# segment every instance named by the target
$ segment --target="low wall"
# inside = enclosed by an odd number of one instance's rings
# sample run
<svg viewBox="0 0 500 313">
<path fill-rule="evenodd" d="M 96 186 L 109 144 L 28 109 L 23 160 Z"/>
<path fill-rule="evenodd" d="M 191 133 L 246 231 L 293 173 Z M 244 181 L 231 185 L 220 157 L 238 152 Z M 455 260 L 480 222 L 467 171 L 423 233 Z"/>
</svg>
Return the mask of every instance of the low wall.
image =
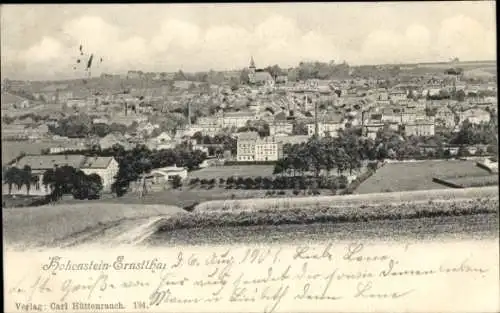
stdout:
<svg viewBox="0 0 500 313">
<path fill-rule="evenodd" d="M 442 185 L 445 186 L 453 188 L 463 188 L 463 186 L 456 184 L 446 180 L 435 177 L 432 180 L 432 181 Z"/>
</svg>

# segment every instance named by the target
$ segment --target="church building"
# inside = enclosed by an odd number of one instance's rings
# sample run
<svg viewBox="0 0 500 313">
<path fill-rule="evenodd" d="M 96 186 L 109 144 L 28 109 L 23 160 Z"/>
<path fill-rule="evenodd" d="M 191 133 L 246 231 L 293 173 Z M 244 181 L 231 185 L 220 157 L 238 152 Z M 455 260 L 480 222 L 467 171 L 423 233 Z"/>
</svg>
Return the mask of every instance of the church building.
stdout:
<svg viewBox="0 0 500 313">
<path fill-rule="evenodd" d="M 275 81 L 273 77 L 272 77 L 270 73 L 262 69 L 256 69 L 255 63 L 253 58 L 252 56 L 250 63 L 248 77 L 249 75 L 249 80 L 250 84 L 255 85 L 261 85 L 274 86 Z"/>
</svg>

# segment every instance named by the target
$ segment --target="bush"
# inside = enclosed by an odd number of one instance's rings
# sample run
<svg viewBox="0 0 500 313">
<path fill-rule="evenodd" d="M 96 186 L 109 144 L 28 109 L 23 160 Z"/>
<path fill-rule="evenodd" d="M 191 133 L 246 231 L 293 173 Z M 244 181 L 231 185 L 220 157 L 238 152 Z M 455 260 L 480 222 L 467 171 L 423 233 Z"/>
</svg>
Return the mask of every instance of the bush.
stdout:
<svg viewBox="0 0 500 313">
<path fill-rule="evenodd" d="M 313 195 L 319 195 L 322 193 L 318 190 L 320 189 L 313 189 L 312 191 Z"/>
<path fill-rule="evenodd" d="M 251 178 L 249 177 L 244 180 L 244 184 L 247 189 L 251 189 L 254 185 L 254 180 Z"/>
<path fill-rule="evenodd" d="M 182 187 L 182 178 L 178 175 L 176 175 L 172 177 L 172 186 L 174 189 L 178 189 L 178 188 Z"/>
<path fill-rule="evenodd" d="M 300 190 L 295 189 L 294 191 L 293 189 L 293 194 L 297 196 L 298 194 L 299 196 Z"/>
<path fill-rule="evenodd" d="M 279 190 L 277 194 L 280 195 L 285 195 L 285 191 L 284 190 L 280 190 L 280 192 Z"/>
<path fill-rule="evenodd" d="M 223 178 L 219 178 L 219 184 L 222 185 L 225 183 L 225 179 Z"/>
<path fill-rule="evenodd" d="M 243 165 L 273 165 L 277 162 L 275 161 L 226 161 L 224 164 L 224 166 Z"/>
</svg>

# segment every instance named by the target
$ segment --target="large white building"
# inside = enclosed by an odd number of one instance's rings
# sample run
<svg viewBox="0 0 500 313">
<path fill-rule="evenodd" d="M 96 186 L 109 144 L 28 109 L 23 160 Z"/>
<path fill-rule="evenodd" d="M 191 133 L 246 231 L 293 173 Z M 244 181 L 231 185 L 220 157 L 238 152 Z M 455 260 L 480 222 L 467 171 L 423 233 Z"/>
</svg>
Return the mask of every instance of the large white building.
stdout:
<svg viewBox="0 0 500 313">
<path fill-rule="evenodd" d="M 255 161 L 255 145 L 257 140 L 259 136 L 257 132 L 247 132 L 245 133 L 239 133 L 237 141 L 237 161 Z"/>
<path fill-rule="evenodd" d="M 283 153 L 283 144 L 279 138 L 280 137 L 271 136 L 260 138 L 257 133 L 253 132 L 239 134 L 237 144 L 237 161 L 243 162 L 248 161 L 275 161 L 281 158 Z"/>
<path fill-rule="evenodd" d="M 289 135 L 293 133 L 293 124 L 287 121 L 274 121 L 273 123 L 269 125 L 270 136 L 281 135 Z"/>
<path fill-rule="evenodd" d="M 449 107 L 445 106 L 443 106 L 436 111 L 435 118 L 437 124 L 448 128 L 453 128 L 455 125 L 455 114 Z"/>
<path fill-rule="evenodd" d="M 281 158 L 283 153 L 282 143 L 278 141 L 276 137 L 272 136 L 267 136 L 269 137 L 260 138 L 256 140 L 255 147 L 255 161 L 275 161 Z"/>
<path fill-rule="evenodd" d="M 435 126 L 434 121 L 426 119 L 419 119 L 405 125 L 405 135 L 408 136 L 434 136 L 435 134 Z"/>
<path fill-rule="evenodd" d="M 325 137 L 327 134 L 332 137 L 338 137 L 338 131 L 342 129 L 344 125 L 342 117 L 338 116 L 332 116 L 334 117 L 324 118 L 318 121 L 318 137 Z M 309 136 L 312 137 L 315 133 L 316 128 L 315 127 L 315 122 L 313 121 L 306 124 Z"/>
<path fill-rule="evenodd" d="M 470 109 L 459 113 L 460 123 L 461 125 L 464 121 L 468 120 L 470 123 L 475 124 L 487 123 L 490 121 L 491 117 L 490 113 L 484 110 L 480 109 Z"/>
</svg>

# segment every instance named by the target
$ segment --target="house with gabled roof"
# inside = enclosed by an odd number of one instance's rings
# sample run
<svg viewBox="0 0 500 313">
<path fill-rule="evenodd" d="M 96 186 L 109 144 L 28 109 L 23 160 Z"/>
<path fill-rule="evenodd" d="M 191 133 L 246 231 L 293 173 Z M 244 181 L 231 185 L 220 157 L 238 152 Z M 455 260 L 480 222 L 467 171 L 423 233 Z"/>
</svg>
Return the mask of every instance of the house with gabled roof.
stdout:
<svg viewBox="0 0 500 313">
<path fill-rule="evenodd" d="M 491 119 L 491 114 L 485 110 L 479 109 L 470 109 L 459 113 L 460 125 L 465 121 L 468 120 L 470 123 L 475 124 L 488 123 Z"/>
<path fill-rule="evenodd" d="M 344 117 L 340 115 L 331 114 L 318 117 L 318 136 L 323 137 L 327 135 L 327 134 L 332 137 L 338 137 L 338 131 L 344 127 L 343 118 Z M 308 130 L 308 134 L 311 138 L 315 134 L 316 128 L 314 119 L 311 119 L 306 125 Z"/>
<path fill-rule="evenodd" d="M 438 108 L 434 117 L 437 125 L 448 128 L 453 128 L 456 124 L 456 115 L 448 106 L 445 106 Z"/>
<path fill-rule="evenodd" d="M 47 170 L 65 166 L 70 166 L 78 170 L 82 170 L 86 175 L 96 174 L 101 177 L 103 185 L 104 191 L 111 191 L 111 187 L 118 172 L 119 166 L 118 162 L 112 157 L 89 157 L 82 155 L 26 155 L 10 166 L 22 169 L 26 166 L 30 167 L 32 173 L 37 179 L 33 181 L 30 191 L 30 195 L 45 195 L 50 194 L 51 190 L 50 186 L 43 185 L 43 175 Z M 27 189 L 25 185 L 21 187 L 12 189 L 12 194 L 27 194 Z M 3 188 L 3 190 L 8 190 L 8 188 Z"/>
</svg>

